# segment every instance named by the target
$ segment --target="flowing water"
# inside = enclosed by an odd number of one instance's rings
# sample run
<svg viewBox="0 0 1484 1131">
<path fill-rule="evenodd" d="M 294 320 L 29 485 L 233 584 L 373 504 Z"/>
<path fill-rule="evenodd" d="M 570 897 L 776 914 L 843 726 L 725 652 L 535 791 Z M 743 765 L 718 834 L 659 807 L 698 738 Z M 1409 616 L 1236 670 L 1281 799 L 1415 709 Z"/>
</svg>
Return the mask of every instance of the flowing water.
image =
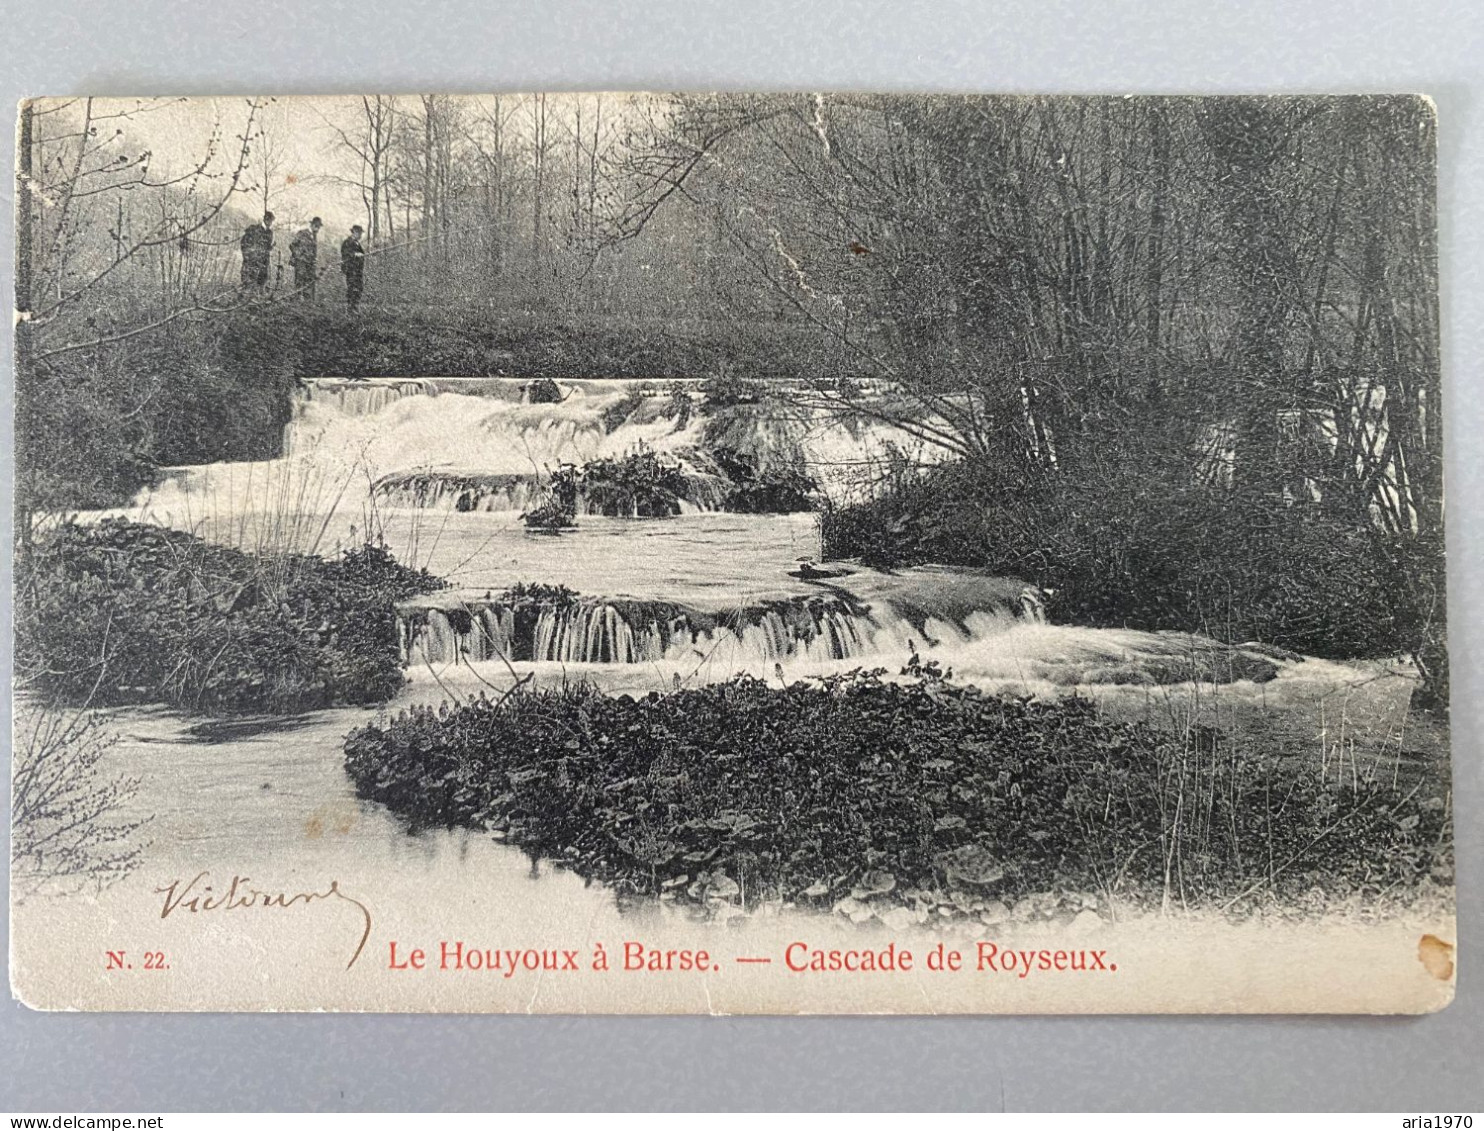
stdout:
<svg viewBox="0 0 1484 1131">
<path fill-rule="evenodd" d="M 597 944 L 705 947 L 720 955 L 776 954 L 797 937 L 855 947 L 866 937 L 844 919 L 764 905 L 745 915 L 727 903 L 701 921 L 683 904 L 635 903 L 485 835 L 462 830 L 409 831 L 383 807 L 357 798 L 342 765 L 344 735 L 388 712 L 501 690 L 520 677 L 549 685 L 580 678 L 612 692 L 639 694 L 746 673 L 775 682 L 872 667 L 893 676 L 915 653 L 986 689 L 1045 694 L 1090 690 L 1124 710 L 1178 708 L 1179 689 L 1124 686 L 1132 672 L 1164 670 L 1217 647 L 1196 637 L 1045 624 L 1037 590 L 1021 581 L 940 567 L 881 574 L 853 563 L 823 563 L 814 516 L 729 514 L 701 445 L 705 416 L 675 414 L 669 390 L 641 399 L 623 384 L 571 383 L 561 404 L 532 404 L 517 381 L 311 382 L 276 461 L 175 469 L 122 513 L 192 531 L 242 549 L 333 552 L 379 538 L 402 560 L 449 578 L 453 588 L 406 603 L 396 612 L 409 682 L 385 708 L 324 710 L 299 719 L 204 720 L 153 707 L 109 710 L 101 721 L 117 738 L 100 769 L 138 783 L 118 818 L 148 820 L 131 838 L 143 851 L 133 873 L 91 900 L 38 895 L 15 920 L 14 961 L 30 1001 L 54 1008 L 193 1008 L 558 1009 L 839 1009 L 838 982 L 803 982 L 732 964 L 706 981 L 519 974 L 408 978 L 390 970 L 394 946 L 426 946 L 434 960 L 447 946 L 581 948 L 584 965 Z M 859 420 L 831 428 L 818 413 L 773 414 L 731 410 L 725 433 L 759 462 L 804 467 L 834 502 L 849 500 L 895 463 L 929 458 L 902 432 Z M 541 502 L 551 468 L 643 449 L 677 463 L 687 478 L 685 513 L 661 520 L 580 515 L 576 528 L 556 535 L 527 533 L 519 513 Z M 1277 680 L 1223 685 L 1217 711 L 1289 699 L 1299 719 L 1320 719 L 1376 674 L 1314 660 L 1276 663 Z M 323 892 L 332 881 L 349 898 L 270 914 L 161 914 L 162 895 L 185 883 L 220 894 L 234 882 L 271 892 Z M 1213 963 L 1212 987 L 1246 961 L 1243 985 L 1257 987 L 1271 964 L 1239 937 L 1199 938 L 1183 961 Z M 146 982 L 109 976 L 98 956 L 123 945 L 166 955 L 176 975 Z M 955 982 L 923 980 L 892 1006 L 948 1011 L 989 1006 Z M 1377 938 L 1355 957 L 1357 1003 L 1384 957 L 1407 947 Z M 1040 990 L 1021 1007 L 1086 1009 L 1081 990 Z M 564 586 L 573 595 L 526 605 L 506 591 L 519 583 Z M 1250 1007 L 1296 1008 L 1291 988 L 1275 985 L 1265 997 L 1253 987 Z M 1147 1008 L 1132 977 L 1104 1008 Z M 987 927 L 972 918 L 927 930 L 983 934 Z M 55 968 L 78 973 L 40 986 L 29 971 Z M 1170 944 L 1161 922 L 1150 922 L 1160 955 Z M 857 997 L 857 1008 L 886 1008 L 889 999 Z M 1119 924 L 1126 945 L 1143 926 Z M 1191 1008 L 1226 1008 L 1197 996 Z"/>
<path fill-rule="evenodd" d="M 239 547 L 331 551 L 379 536 L 400 558 L 449 579 L 455 588 L 406 604 L 398 613 L 409 684 L 387 709 L 470 694 L 531 674 L 538 682 L 582 678 L 614 690 L 641 692 L 750 672 L 767 679 L 816 675 L 863 666 L 897 671 L 915 651 L 987 686 L 1073 686 L 1142 653 L 1168 654 L 1181 643 L 1138 633 L 1092 632 L 1041 623 L 1036 591 L 1022 582 L 959 570 L 923 568 L 887 575 L 852 564 L 821 563 L 814 516 L 731 514 L 699 506 L 665 519 L 580 518 L 577 528 L 554 535 L 530 534 L 519 519 L 553 466 L 650 449 L 705 477 L 699 410 L 686 420 L 664 414 L 668 392 L 638 401 L 624 384 L 573 383 L 560 404 L 528 404 L 518 382 L 411 381 L 314 383 L 300 403 L 279 461 L 178 469 L 126 510 L 129 517 L 181 527 Z M 113 711 L 108 724 L 121 736 L 109 763 L 141 781 L 134 812 L 153 815 L 145 869 L 149 883 L 215 860 L 279 875 L 348 874 L 394 903 L 396 884 L 442 890 L 470 878 L 516 922 L 559 922 L 563 915 L 612 912 L 612 899 L 558 870 L 535 884 L 525 856 L 484 836 L 449 830 L 410 835 L 385 810 L 357 799 L 341 766 L 343 735 L 376 714 L 351 708 L 245 727 L 192 721 L 162 710 Z M 879 425 L 827 429 L 819 418 L 755 418 L 752 443 L 760 458 L 802 462 L 830 496 L 842 500 L 860 485 L 860 473 L 912 447 L 910 438 Z M 504 591 L 519 582 L 566 586 L 576 597 L 523 618 Z M 456 505 L 473 484 L 483 485 L 478 505 Z M 616 424 L 604 415 L 621 403 L 630 407 Z"/>
<path fill-rule="evenodd" d="M 708 663 L 717 677 L 751 666 L 892 656 L 1001 630 L 1017 615 L 1035 615 L 1039 598 L 1023 583 L 959 572 L 915 570 L 892 578 L 866 569 L 804 567 L 822 557 L 817 523 L 811 514 L 755 515 L 724 512 L 725 483 L 705 449 L 707 423 L 759 466 L 804 468 L 831 501 L 845 502 L 895 461 L 929 459 L 917 440 L 864 414 L 842 424 L 821 410 L 774 405 L 703 409 L 698 386 L 679 383 L 692 408 L 680 412 L 674 390 L 629 383 L 577 382 L 560 386 L 561 402 L 529 404 L 530 386 L 509 379 L 311 382 L 286 433 L 284 459 L 178 469 L 131 507 L 131 517 L 179 527 L 246 549 L 292 549 L 328 553 L 379 537 L 406 563 L 428 568 L 455 588 L 400 611 L 404 661 L 411 667 L 510 660 L 591 665 Z M 576 528 L 553 535 L 528 532 L 520 516 L 543 499 L 553 468 L 649 451 L 681 469 L 687 485 L 682 514 L 660 520 L 584 514 Z M 581 598 L 522 627 L 502 593 L 516 583 L 566 586 Z"/>
</svg>

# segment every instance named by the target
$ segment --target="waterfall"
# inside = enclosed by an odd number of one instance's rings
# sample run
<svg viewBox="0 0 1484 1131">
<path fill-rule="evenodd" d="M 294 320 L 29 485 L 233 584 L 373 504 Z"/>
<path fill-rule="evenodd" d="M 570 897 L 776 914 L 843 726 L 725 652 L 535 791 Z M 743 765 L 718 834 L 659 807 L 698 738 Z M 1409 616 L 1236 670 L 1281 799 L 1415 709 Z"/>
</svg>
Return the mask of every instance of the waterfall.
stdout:
<svg viewBox="0 0 1484 1131">
<path fill-rule="evenodd" d="M 374 497 L 392 506 L 461 512 L 521 512 L 531 510 L 545 500 L 547 489 L 545 477 L 533 474 L 472 474 L 438 471 L 418 471 L 386 475 L 374 484 Z M 681 504 L 683 513 L 704 513 L 722 510 L 731 485 L 723 478 L 703 473 L 683 472 L 685 494 Z M 584 515 L 606 513 L 597 501 L 581 490 L 578 501 L 578 513 Z"/>
<path fill-rule="evenodd" d="M 439 393 L 438 383 L 427 378 L 357 380 L 345 379 L 319 379 L 305 382 L 302 388 L 302 399 L 305 403 L 328 402 L 342 415 L 352 417 L 374 415 L 402 398 L 416 396 L 435 396 Z"/>
<path fill-rule="evenodd" d="M 408 664 L 472 662 L 504 656 L 508 660 L 581 664 L 634 664 L 708 654 L 720 645 L 729 645 L 734 655 L 767 662 L 794 658 L 847 659 L 869 653 L 872 634 L 879 626 L 869 609 L 834 595 L 785 598 L 720 613 L 710 613 L 670 602 L 596 598 L 533 602 L 503 597 L 474 598 L 456 606 L 438 603 L 438 596 L 406 603 L 397 610 L 402 659 Z"/>
<path fill-rule="evenodd" d="M 920 462 L 934 457 L 903 432 L 863 417 L 837 427 L 823 409 L 734 406 L 677 416 L 661 386 L 634 382 L 558 381 L 561 402 L 530 404 L 530 382 L 509 378 L 422 378 L 357 380 L 324 377 L 305 381 L 293 418 L 285 427 L 283 450 L 287 459 L 364 464 L 392 505 L 471 511 L 524 510 L 536 503 L 528 483 L 517 486 L 515 476 L 539 476 L 562 463 L 585 464 L 649 451 L 682 469 L 687 481 L 683 510 L 719 511 L 735 486 L 714 460 L 713 446 L 745 457 L 762 475 L 793 469 L 811 478 L 832 497 L 845 498 L 869 489 L 890 454 Z M 442 485 L 417 480 L 442 476 L 450 481 Z"/>
<path fill-rule="evenodd" d="M 392 506 L 439 510 L 452 510 L 458 512 L 518 512 L 528 510 L 539 504 L 545 496 L 545 488 L 538 476 L 516 474 L 494 475 L 462 475 L 454 473 L 418 472 L 387 476 L 376 482 L 373 490 L 376 498 Z"/>
</svg>

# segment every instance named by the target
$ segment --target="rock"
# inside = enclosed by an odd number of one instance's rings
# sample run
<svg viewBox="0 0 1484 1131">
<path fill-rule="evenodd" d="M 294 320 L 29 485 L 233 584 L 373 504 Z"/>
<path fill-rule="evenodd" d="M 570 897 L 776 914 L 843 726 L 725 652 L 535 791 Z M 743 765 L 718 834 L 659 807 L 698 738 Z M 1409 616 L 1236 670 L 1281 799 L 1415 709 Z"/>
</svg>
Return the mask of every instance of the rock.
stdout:
<svg viewBox="0 0 1484 1131">
<path fill-rule="evenodd" d="M 955 890 L 950 893 L 950 898 L 953 906 L 959 913 L 971 913 L 974 909 L 975 898 L 970 893 L 960 890 Z"/>
<path fill-rule="evenodd" d="M 1252 641 L 1248 641 L 1234 646 L 1243 651 L 1256 654 L 1271 659 L 1291 663 L 1303 662 L 1304 658 L 1301 654 L 1273 645 Z"/>
<path fill-rule="evenodd" d="M 703 875 L 691 884 L 687 890 L 691 898 L 699 901 L 728 900 L 740 894 L 740 886 L 723 872 L 709 876 Z"/>
</svg>

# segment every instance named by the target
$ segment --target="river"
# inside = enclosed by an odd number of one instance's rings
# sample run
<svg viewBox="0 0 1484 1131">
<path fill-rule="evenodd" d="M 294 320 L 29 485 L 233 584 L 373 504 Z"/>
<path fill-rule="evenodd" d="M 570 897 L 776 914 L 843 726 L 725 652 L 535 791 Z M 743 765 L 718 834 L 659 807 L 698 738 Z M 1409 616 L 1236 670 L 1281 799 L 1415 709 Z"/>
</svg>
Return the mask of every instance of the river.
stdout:
<svg viewBox="0 0 1484 1131">
<path fill-rule="evenodd" d="M 283 460 L 178 470 L 122 512 L 240 546 L 330 552 L 377 536 L 404 561 L 446 577 L 455 587 L 406 617 L 407 687 L 381 710 L 335 709 L 293 719 L 211 721 L 151 707 L 106 711 L 102 722 L 118 736 L 103 769 L 139 783 L 121 815 L 142 820 L 140 865 L 125 881 L 82 901 L 36 894 L 15 922 L 19 966 L 86 968 L 89 975 L 33 988 L 30 998 L 52 1006 L 211 1008 L 537 1008 L 589 1009 L 633 1007 L 631 989 L 563 989 L 559 979 L 494 979 L 478 991 L 384 979 L 392 943 L 437 945 L 451 939 L 590 949 L 642 935 L 725 949 L 766 951 L 798 929 L 824 936 L 843 927 L 776 907 L 701 923 L 677 907 L 632 902 L 486 836 L 462 830 L 407 831 L 385 808 L 357 799 L 341 764 L 344 734 L 387 711 L 469 695 L 529 673 L 539 682 L 585 678 L 610 690 L 640 693 L 744 672 L 788 680 L 864 666 L 895 672 L 916 652 L 989 689 L 1049 694 L 1110 683 L 1106 673 L 1178 653 L 1192 638 L 1045 624 L 1024 601 L 1025 584 L 963 570 L 921 569 L 886 575 L 849 563 L 810 574 L 821 553 L 813 515 L 732 515 L 694 506 L 668 520 L 582 516 L 576 529 L 555 536 L 527 533 L 510 501 L 532 497 L 544 468 L 647 448 L 685 461 L 702 424 L 667 419 L 651 405 L 611 428 L 602 414 L 629 394 L 623 386 L 572 385 L 562 405 L 524 405 L 513 382 L 322 384 L 300 404 Z M 552 644 L 527 663 L 489 658 L 447 627 L 450 607 L 474 608 L 517 581 L 566 586 L 589 598 L 578 646 Z M 333 880 L 356 903 L 264 918 L 161 913 L 172 884 L 210 885 L 220 894 L 235 878 L 275 891 L 318 891 Z M 865 426 L 843 437 L 794 421 L 794 441 L 811 471 L 836 499 L 848 498 L 867 469 L 910 440 Z M 106 974 L 95 958 L 119 939 L 161 951 L 205 981 L 178 977 L 156 996 Z M 737 1008 L 839 1008 L 837 996 L 761 984 Z M 648 1009 L 711 1009 L 719 987 L 664 984 L 640 995 Z M 1280 664 L 1278 688 L 1324 688 L 1363 678 L 1349 667 Z M 658 607 L 706 626 L 651 647 L 643 636 Z M 368 918 L 367 946 L 350 979 L 325 988 L 360 936 L 359 906 Z M 973 999 L 914 988 L 910 1000 L 945 1009 L 972 1007 Z M 1077 996 L 1035 989 L 1021 1006 L 1079 1009 Z M 722 630 L 715 614 L 762 609 L 734 631 Z M 420 490 L 421 506 L 408 505 L 408 478 L 452 489 Z M 777 445 L 787 429 L 759 426 L 759 448 Z M 1229 689 L 1235 700 L 1269 694 L 1251 683 Z M 1113 1010 L 1141 1001 L 1136 992 L 1099 1001 Z M 575 639 L 571 626 L 552 625 L 545 640 Z M 891 1006 L 900 996 L 865 996 L 857 1004 Z M 969 940 L 987 929 L 974 920 L 959 927 Z"/>
</svg>

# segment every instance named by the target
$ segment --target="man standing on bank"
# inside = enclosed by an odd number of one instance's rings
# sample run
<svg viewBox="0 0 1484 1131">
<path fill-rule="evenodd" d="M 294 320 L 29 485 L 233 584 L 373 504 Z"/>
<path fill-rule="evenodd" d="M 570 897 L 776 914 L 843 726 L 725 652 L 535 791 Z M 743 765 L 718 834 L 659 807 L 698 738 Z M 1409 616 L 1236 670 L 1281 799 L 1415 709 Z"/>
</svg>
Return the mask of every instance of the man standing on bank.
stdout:
<svg viewBox="0 0 1484 1131">
<path fill-rule="evenodd" d="M 349 236 L 341 243 L 341 268 L 346 280 L 346 296 L 348 309 L 353 312 L 357 308 L 364 287 L 364 268 L 366 252 L 360 240 L 363 230 L 360 225 L 351 227 Z"/>
<path fill-rule="evenodd" d="M 318 217 L 314 217 L 308 227 L 301 229 L 294 237 L 290 245 L 290 259 L 295 290 L 305 302 L 313 302 L 315 298 L 317 255 L 317 237 L 323 221 Z"/>
<path fill-rule="evenodd" d="M 272 226 L 275 218 L 271 211 L 265 213 L 261 223 L 255 223 L 246 228 L 240 242 L 242 262 L 241 271 L 241 286 L 263 288 L 268 284 L 270 259 L 273 242 Z"/>
</svg>

